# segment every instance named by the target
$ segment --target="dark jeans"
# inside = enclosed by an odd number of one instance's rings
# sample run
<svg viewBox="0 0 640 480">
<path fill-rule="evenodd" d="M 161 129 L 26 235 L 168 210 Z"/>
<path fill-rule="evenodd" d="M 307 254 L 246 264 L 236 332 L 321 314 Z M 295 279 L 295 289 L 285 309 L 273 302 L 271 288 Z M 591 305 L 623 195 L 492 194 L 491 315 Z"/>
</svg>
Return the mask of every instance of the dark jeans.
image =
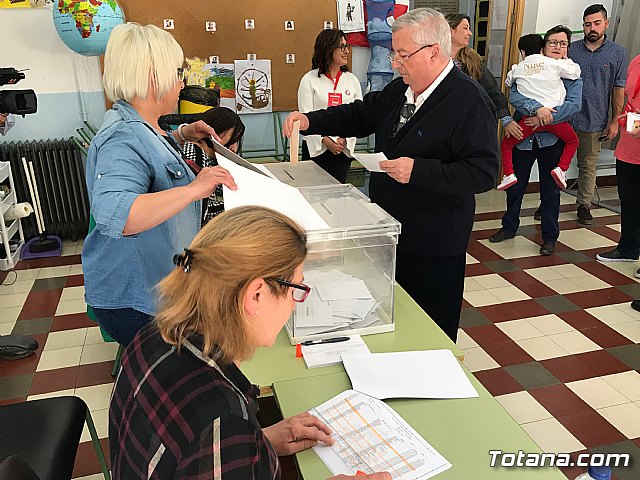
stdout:
<svg viewBox="0 0 640 480">
<path fill-rule="evenodd" d="M 413 299 L 433 320 L 454 343 L 456 340 L 460 318 L 463 294 L 466 254 L 450 257 L 421 257 L 403 254 L 399 251 L 397 255 L 396 277 L 397 281 Z"/>
<path fill-rule="evenodd" d="M 346 183 L 347 176 L 349 171 L 352 159 L 348 157 L 343 153 L 335 155 L 328 150 L 315 157 L 311 158 L 309 152 L 306 142 L 303 140 L 302 147 L 302 160 L 312 160 L 319 166 L 326 171 L 341 183 Z"/>
<path fill-rule="evenodd" d="M 616 160 L 616 172 L 618 188 L 618 192 L 621 204 L 621 234 L 618 249 L 624 257 L 638 257 L 640 250 L 640 165 Z"/>
<path fill-rule="evenodd" d="M 109 335 L 113 339 L 123 346 L 127 346 L 140 329 L 155 317 L 130 308 L 114 309 L 104 309 L 92 308 L 100 325 Z"/>
<path fill-rule="evenodd" d="M 541 229 L 543 242 L 556 242 L 559 236 L 559 227 L 558 222 L 560 202 L 560 191 L 550 173 L 557 165 L 564 148 L 564 143 L 559 140 L 554 145 L 539 149 L 534 139 L 532 151 L 519 150 L 518 148 L 513 148 L 513 162 L 514 172 L 518 179 L 517 183 L 506 190 L 507 196 L 507 209 L 502 218 L 502 228 L 507 232 L 516 233 L 519 226 L 519 218 L 523 196 L 527 188 L 533 163 L 537 161 L 538 165 L 540 188 L 540 195 Z"/>
</svg>

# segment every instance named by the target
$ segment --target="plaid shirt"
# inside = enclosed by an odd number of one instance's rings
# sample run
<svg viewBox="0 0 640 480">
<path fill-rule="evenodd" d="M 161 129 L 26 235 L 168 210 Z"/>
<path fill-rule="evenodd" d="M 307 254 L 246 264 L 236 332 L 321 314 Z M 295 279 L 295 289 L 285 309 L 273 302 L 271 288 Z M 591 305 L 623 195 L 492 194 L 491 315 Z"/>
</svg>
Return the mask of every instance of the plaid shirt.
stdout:
<svg viewBox="0 0 640 480">
<path fill-rule="evenodd" d="M 193 334 L 178 353 L 175 347 L 165 344 L 153 322 L 138 333 L 122 355 L 122 367 L 117 379 L 110 405 L 109 430 L 112 476 L 113 480 L 148 479 L 187 479 L 191 480 L 234 479 L 280 479 L 279 459 L 256 419 L 258 388 L 251 384 L 235 365 L 221 366 L 202 353 L 202 338 Z"/>
<path fill-rule="evenodd" d="M 224 211 L 223 192 L 222 185 L 217 185 L 213 193 L 206 199 L 203 199 L 202 206 L 202 227 L 213 218 Z M 186 142 L 182 149 L 182 154 L 185 159 L 194 162 L 199 167 L 197 170 L 190 166 L 196 175 L 203 168 L 217 166 L 218 164 L 215 158 L 210 158 L 201 148 L 194 144 Z"/>
</svg>

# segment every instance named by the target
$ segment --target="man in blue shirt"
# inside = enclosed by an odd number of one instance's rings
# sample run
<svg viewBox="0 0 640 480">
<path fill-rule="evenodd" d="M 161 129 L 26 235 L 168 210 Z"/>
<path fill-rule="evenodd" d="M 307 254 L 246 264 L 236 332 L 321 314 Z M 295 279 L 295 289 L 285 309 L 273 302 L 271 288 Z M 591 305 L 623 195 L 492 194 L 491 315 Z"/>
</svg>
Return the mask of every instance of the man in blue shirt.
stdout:
<svg viewBox="0 0 640 480">
<path fill-rule="evenodd" d="M 599 3 L 586 8 L 583 15 L 584 38 L 571 43 L 568 57 L 581 66 L 581 76 L 584 82 L 581 111 L 574 117 L 572 123 L 580 142 L 577 153 L 579 171 L 578 176 L 577 213 L 578 221 L 585 225 L 591 225 L 593 217 L 590 213 L 590 205 L 596 185 L 596 164 L 601 148 L 601 142 L 615 138 L 618 132 L 617 116 L 621 114 L 624 104 L 624 88 L 626 80 L 626 61 L 624 48 L 608 39 L 605 32 L 609 24 L 605 7 Z M 611 105 L 611 116 L 609 116 L 609 105 Z"/>
</svg>

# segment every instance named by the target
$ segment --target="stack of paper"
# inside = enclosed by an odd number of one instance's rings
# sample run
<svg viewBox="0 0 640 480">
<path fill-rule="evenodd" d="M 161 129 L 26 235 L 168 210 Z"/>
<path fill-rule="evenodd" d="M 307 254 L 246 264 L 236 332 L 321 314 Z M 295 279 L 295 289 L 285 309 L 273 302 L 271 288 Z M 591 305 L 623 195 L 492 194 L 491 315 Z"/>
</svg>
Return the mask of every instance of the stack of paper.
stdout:
<svg viewBox="0 0 640 480">
<path fill-rule="evenodd" d="M 375 310 L 379 304 L 372 295 L 363 280 L 337 270 L 332 270 L 325 272 L 305 272 L 305 282 L 312 286 L 311 293 L 305 302 L 297 306 L 295 321 L 296 336 L 313 334 L 348 328 L 361 328 L 378 320 Z"/>
<path fill-rule="evenodd" d="M 450 350 L 440 350 L 396 352 L 385 353 L 344 355 L 342 358 L 344 366 L 350 378 L 353 389 L 379 399 L 398 398 L 465 398 L 478 397 L 478 394 L 458 361 Z"/>
<path fill-rule="evenodd" d="M 303 357 L 309 369 L 314 368 L 338 364 L 342 363 L 342 356 L 350 354 L 370 354 L 370 351 L 362 339 L 360 335 L 349 335 L 349 340 L 335 343 L 320 343 L 306 346 L 302 346 Z"/>
</svg>

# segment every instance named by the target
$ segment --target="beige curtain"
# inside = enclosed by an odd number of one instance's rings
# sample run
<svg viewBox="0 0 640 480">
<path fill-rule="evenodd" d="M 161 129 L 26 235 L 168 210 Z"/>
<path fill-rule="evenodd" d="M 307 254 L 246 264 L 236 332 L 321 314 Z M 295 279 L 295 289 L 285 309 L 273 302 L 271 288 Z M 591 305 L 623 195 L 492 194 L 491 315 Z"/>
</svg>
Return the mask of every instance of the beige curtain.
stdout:
<svg viewBox="0 0 640 480">
<path fill-rule="evenodd" d="M 625 0 L 623 6 L 617 33 L 616 34 L 615 41 L 624 47 L 627 51 L 628 61 L 636 57 L 640 52 L 640 0 Z"/>
</svg>

